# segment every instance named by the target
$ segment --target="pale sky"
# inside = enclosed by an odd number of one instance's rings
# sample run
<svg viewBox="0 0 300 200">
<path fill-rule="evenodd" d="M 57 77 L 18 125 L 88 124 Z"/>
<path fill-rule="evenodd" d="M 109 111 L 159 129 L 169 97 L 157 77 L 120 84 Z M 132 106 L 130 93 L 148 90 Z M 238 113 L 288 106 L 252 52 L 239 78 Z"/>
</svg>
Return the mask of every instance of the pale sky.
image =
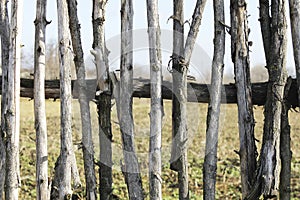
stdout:
<svg viewBox="0 0 300 200">
<path fill-rule="evenodd" d="M 254 42 L 251 48 L 250 61 L 251 66 L 259 65 L 263 66 L 265 65 L 263 48 L 260 30 L 258 7 L 258 1 L 248 1 L 249 26 L 251 30 L 250 35 L 250 40 Z M 213 8 L 212 1 L 207 1 L 200 29 L 197 40 L 197 45 L 201 47 L 208 55 L 211 59 L 213 52 Z M 78 4 L 79 18 L 81 26 L 82 41 L 85 54 L 85 57 L 87 57 L 92 46 L 92 24 L 91 20 L 92 10 L 92 0 L 77 0 Z M 34 35 L 34 26 L 33 22 L 35 18 L 36 2 L 35 0 L 24 0 L 24 10 L 22 43 L 25 44 L 24 51 L 33 53 Z M 109 0 L 107 6 L 105 27 L 106 25 L 106 39 L 109 41 L 113 41 L 120 32 L 120 0 Z M 172 29 L 172 23 L 171 19 L 167 24 L 167 19 L 171 16 L 173 11 L 172 0 L 159 0 L 160 27 L 167 35 Z M 133 0 L 134 8 L 134 29 L 147 29 L 147 23 L 146 0 Z M 48 41 L 52 40 L 56 41 L 57 35 L 57 23 L 56 0 L 48 0 L 47 20 L 52 20 L 51 24 L 47 26 L 47 30 L 46 37 Z M 230 37 L 227 33 L 226 37 L 226 41 L 225 72 L 232 73 L 233 69 L 230 54 Z M 290 30 L 288 33 L 288 49 L 287 66 L 290 74 L 294 74 L 294 64 L 290 33 Z M 196 0 L 187 0 L 185 3 L 185 19 L 187 20 L 191 19 L 193 12 Z M 137 52 L 134 57 L 134 62 L 146 66 L 148 62 L 148 54 L 145 50 L 144 52 Z M 226 13 L 226 24 L 230 25 L 229 0 L 225 0 Z M 167 65 L 170 54 L 168 51 L 163 52 L 163 65 Z M 187 34 L 189 29 L 189 25 L 185 25 L 185 33 Z M 192 57 L 194 58 L 200 57 L 195 52 Z M 211 60 L 205 64 L 209 68 L 211 64 Z M 195 66 L 200 65 L 197 61 L 192 64 Z M 173 35 L 170 35 L 164 38 L 171 39 Z M 287 17 L 289 13 L 287 9 Z"/>
</svg>

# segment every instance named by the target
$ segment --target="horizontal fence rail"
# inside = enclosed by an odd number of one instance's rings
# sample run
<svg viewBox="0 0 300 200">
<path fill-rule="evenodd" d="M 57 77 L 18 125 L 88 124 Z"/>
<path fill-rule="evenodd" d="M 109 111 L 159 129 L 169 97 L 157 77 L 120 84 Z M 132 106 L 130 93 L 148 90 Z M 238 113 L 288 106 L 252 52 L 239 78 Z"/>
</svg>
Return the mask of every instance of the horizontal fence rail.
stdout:
<svg viewBox="0 0 300 200">
<path fill-rule="evenodd" d="M 193 82 L 188 82 L 188 101 L 190 102 L 209 103 L 210 96 L 209 92 L 210 88 L 210 84 L 201 84 Z M 266 98 L 267 88 L 268 82 L 263 82 L 259 83 L 252 83 L 252 96 L 253 104 L 256 105 L 261 106 L 265 104 Z M 134 88 L 133 97 L 140 98 L 150 98 L 150 81 L 147 79 L 134 79 Z M 45 99 L 60 99 L 60 89 L 59 80 L 45 80 Z M 235 84 L 224 84 L 223 87 L 222 104 L 237 104 L 236 89 Z M 29 98 L 33 98 L 33 90 L 34 84 L 33 79 L 29 79 L 21 78 L 21 97 Z M 291 87 L 288 96 L 288 102 L 293 108 L 298 107 L 297 88 L 296 79 L 293 79 Z M 97 79 L 86 79 L 88 88 L 87 95 L 90 101 L 95 98 L 97 83 Z M 163 81 L 163 88 L 162 93 L 163 99 L 172 100 L 172 82 L 167 81 Z M 73 98 L 78 99 L 78 89 L 76 80 L 72 80 L 72 92 Z M 0 82 L 2 85 L 2 78 L 0 75 Z"/>
</svg>

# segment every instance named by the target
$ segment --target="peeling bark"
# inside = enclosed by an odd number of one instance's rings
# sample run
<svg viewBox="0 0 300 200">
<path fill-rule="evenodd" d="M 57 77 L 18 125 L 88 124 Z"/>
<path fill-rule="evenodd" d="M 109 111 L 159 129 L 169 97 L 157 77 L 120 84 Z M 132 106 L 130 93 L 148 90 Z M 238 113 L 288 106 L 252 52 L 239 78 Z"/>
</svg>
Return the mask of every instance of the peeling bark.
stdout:
<svg viewBox="0 0 300 200">
<path fill-rule="evenodd" d="M 215 199 L 216 169 L 217 171 L 217 153 L 218 139 L 219 127 L 220 107 L 222 95 L 222 89 L 223 73 L 224 65 L 225 43 L 225 29 L 221 23 L 225 21 L 224 6 L 224 0 L 214 0 L 214 53 L 212 65 L 212 72 L 210 94 L 210 102 L 208 108 L 207 119 L 206 142 L 204 162 L 203 175 L 203 186 L 204 199 Z"/>
</svg>

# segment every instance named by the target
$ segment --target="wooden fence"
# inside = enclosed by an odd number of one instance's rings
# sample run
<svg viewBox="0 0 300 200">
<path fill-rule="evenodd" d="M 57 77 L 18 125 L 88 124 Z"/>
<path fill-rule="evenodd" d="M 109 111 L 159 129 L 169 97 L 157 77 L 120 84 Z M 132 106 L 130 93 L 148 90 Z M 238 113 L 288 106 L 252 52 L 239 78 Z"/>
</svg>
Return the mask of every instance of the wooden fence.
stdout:
<svg viewBox="0 0 300 200">
<path fill-rule="evenodd" d="M 230 1 L 230 26 L 225 24 L 225 2 L 221 0 L 213 0 L 214 16 L 214 53 L 213 57 L 211 85 L 187 82 L 187 74 L 206 3 L 206 0 L 197 0 L 195 6 L 187 38 L 183 37 L 185 32 L 184 0 L 173 0 L 173 15 L 168 18 L 173 20 L 173 49 L 169 65 L 172 76 L 172 82 L 162 81 L 162 62 L 158 5 L 158 0 L 147 0 L 145 9 L 147 13 L 150 64 L 149 62 L 150 80 L 133 79 L 133 17 L 133 0 L 121 0 L 120 80 L 109 70 L 108 51 L 106 47 L 104 26 L 106 21 L 105 8 L 107 0 L 93 0 L 92 24 L 93 28 L 93 54 L 97 71 L 97 80 L 86 80 L 83 51 L 81 42 L 80 23 L 78 17 L 76 0 L 57 0 L 58 28 L 58 41 L 60 73 L 60 80 L 45 80 L 46 50 L 45 36 L 46 26 L 51 22 L 46 20 L 46 0 L 37 0 L 36 19 L 34 23 L 36 28 L 34 70 L 34 79 L 20 79 L 20 69 L 22 13 L 22 0 L 11 0 L 11 15 L 8 14 L 8 0 L 0 0 L 0 23 L 2 66 L 2 81 L 0 153 L 0 199 L 5 192 L 5 199 L 10 200 L 18 199 L 20 182 L 19 155 L 20 96 L 34 99 L 36 138 L 36 176 L 37 200 L 54 199 L 71 199 L 73 194 L 72 178 L 75 187 L 80 184 L 72 142 L 71 98 L 78 98 L 80 106 L 82 127 L 82 145 L 86 188 L 85 199 L 95 200 L 100 192 L 100 199 L 112 199 L 112 168 L 100 164 L 99 177 L 99 193 L 96 179 L 89 101 L 95 101 L 98 105 L 100 153 L 100 159 L 112 164 L 111 98 L 115 98 L 121 134 L 124 160 L 122 170 L 130 199 L 145 199 L 140 172 L 140 168 L 135 149 L 134 131 L 132 113 L 132 97 L 143 98 L 151 98 L 150 119 L 149 170 L 149 194 L 151 200 L 162 199 L 161 160 L 161 142 L 163 107 L 162 99 L 172 99 L 172 140 L 170 169 L 177 172 L 179 195 L 179 200 L 189 200 L 187 140 L 187 102 L 209 103 L 207 117 L 206 143 L 203 170 L 203 187 L 204 199 L 215 199 L 220 103 L 233 103 L 238 105 L 240 150 L 236 153 L 240 155 L 241 189 L 243 199 L 258 199 L 263 195 L 265 199 L 280 195 L 281 199 L 290 199 L 290 176 L 291 172 L 290 129 L 288 122 L 288 109 L 299 106 L 300 92 L 300 75 L 299 56 L 295 57 L 297 80 L 288 79 L 285 66 L 287 33 L 286 6 L 283 0 L 259 1 L 259 5 L 261 29 L 269 78 L 269 82 L 250 84 L 250 63 L 249 54 L 252 43 L 249 39 L 247 4 L 245 0 Z M 61 99 L 60 155 L 57 160 L 51 188 L 48 184 L 47 135 L 45 108 L 45 99 Z M 261 152 L 258 160 L 255 142 L 253 105 L 264 105 L 265 115 Z M 234 65 L 235 84 L 222 85 L 223 79 L 226 29 L 231 38 L 231 58 Z M 295 55 L 299 55 L 300 42 L 299 25 L 300 4 L 290 0 L 290 15 Z M 77 80 L 70 80 L 72 57 L 75 64 Z M 111 141 L 105 142 L 105 137 Z"/>
</svg>

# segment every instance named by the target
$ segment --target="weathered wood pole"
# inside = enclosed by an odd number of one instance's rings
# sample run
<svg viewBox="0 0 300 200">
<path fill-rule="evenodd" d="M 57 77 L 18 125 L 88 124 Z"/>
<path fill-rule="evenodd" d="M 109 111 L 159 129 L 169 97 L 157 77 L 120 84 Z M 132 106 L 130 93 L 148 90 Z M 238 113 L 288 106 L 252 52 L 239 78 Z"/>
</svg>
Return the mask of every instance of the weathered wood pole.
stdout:
<svg viewBox="0 0 300 200">
<path fill-rule="evenodd" d="M 58 25 L 58 32 L 59 54 L 60 75 L 60 79 L 61 113 L 61 139 L 60 155 L 57 160 L 55 168 L 55 175 L 52 183 L 51 194 L 50 199 L 57 199 L 61 200 L 68 197 L 72 196 L 72 190 L 71 183 L 72 175 L 74 180 L 74 187 L 81 186 L 79 174 L 77 168 L 75 156 L 73 148 L 72 137 L 72 101 L 71 78 L 72 49 L 71 44 L 69 26 L 67 0 L 57 0 L 57 11 L 59 24 Z"/>
<path fill-rule="evenodd" d="M 240 1 L 230 0 L 231 26 L 231 52 L 232 60 L 234 64 L 235 80 L 237 90 L 239 131 L 240 147 L 239 151 L 242 191 L 243 198 L 245 198 L 250 191 L 255 180 L 256 162 L 256 154 L 257 154 L 255 142 L 254 131 L 255 122 L 253 112 L 252 95 L 250 73 L 249 46 L 248 36 L 249 32 L 247 14 L 246 1 L 244 0 Z"/>
<path fill-rule="evenodd" d="M 171 57 L 173 61 L 172 66 L 173 87 L 172 88 L 173 92 L 172 97 L 172 136 L 171 169 L 172 169 L 178 172 L 179 191 L 179 199 L 189 199 L 188 176 L 187 144 L 187 123 L 186 119 L 187 115 L 186 105 L 187 101 L 187 73 L 191 57 L 201 22 L 203 11 L 207 0 L 197 0 L 193 15 L 193 18 L 186 42 L 184 47 L 184 31 L 183 0 L 173 0 L 173 6 L 174 8 L 172 17 L 173 21 L 173 54 Z"/>
<path fill-rule="evenodd" d="M 281 125 L 282 103 L 284 96 L 284 89 L 287 77 L 286 66 L 286 41 L 287 37 L 286 33 L 287 27 L 285 6 L 286 2 L 285 0 L 272 0 L 271 5 L 271 12 L 269 11 L 269 0 L 260 0 L 260 19 L 266 58 L 269 80 L 264 115 L 265 116 L 264 125 L 263 142 L 259 162 L 259 167 L 258 167 L 256 180 L 249 194 L 246 199 L 257 199 L 262 193 L 265 198 L 270 198 L 278 195 L 279 186 L 280 168 L 281 163 L 280 156 L 280 141 Z M 272 19 L 270 16 L 271 13 Z"/>
<path fill-rule="evenodd" d="M 122 0 L 121 3 L 121 57 L 120 68 L 121 72 L 118 108 L 118 116 L 120 124 L 123 146 L 124 161 L 124 165 L 122 167 L 122 171 L 124 175 L 128 190 L 129 198 L 132 200 L 139 199 L 144 199 L 144 195 L 143 191 L 141 178 L 140 173 L 140 169 L 137 156 L 135 151 L 134 142 L 134 123 L 132 113 L 132 105 L 133 83 L 133 35 L 132 31 L 133 25 L 133 7 L 132 0 Z"/>
<path fill-rule="evenodd" d="M 45 42 L 46 36 L 46 26 L 50 23 L 46 19 L 46 10 L 47 0 L 37 0 L 36 7 L 36 18 L 34 22 L 35 24 L 35 36 L 34 59 L 34 111 L 35 119 L 36 141 L 36 176 L 37 200 L 45 200 L 49 199 L 48 176 L 48 162 L 47 139 L 47 125 L 46 121 L 45 100 L 45 78 L 46 56 L 46 46 Z"/>
<path fill-rule="evenodd" d="M 80 106 L 81 119 L 82 131 L 82 140 L 83 152 L 84 166 L 86 186 L 86 200 L 93 200 L 97 199 L 96 182 L 94 160 L 94 153 L 92 133 L 89 101 L 87 98 L 87 86 L 85 78 L 85 71 L 84 58 L 81 40 L 80 26 L 77 14 L 77 4 L 76 0 L 67 0 L 68 5 L 69 21 L 69 25 L 71 33 L 71 36 L 74 53 L 74 59 L 76 70 L 79 97 L 78 98 Z"/>
<path fill-rule="evenodd" d="M 10 36 L 9 59 L 8 77 L 7 98 L 7 109 L 5 114 L 6 126 L 5 124 L 6 132 L 6 166 L 5 189 L 5 199 L 10 200 L 14 200 L 18 199 L 18 193 L 21 182 L 20 183 L 19 152 L 19 145 L 20 123 L 20 77 L 21 55 L 21 41 L 22 23 L 23 1 L 13 0 L 11 2 L 11 17 Z"/>
<path fill-rule="evenodd" d="M 160 31 L 158 11 L 158 4 L 157 0 L 147 0 L 147 8 L 148 30 L 149 45 L 150 67 L 151 97 L 150 120 L 150 132 L 149 155 L 149 177 L 150 199 L 153 200 L 158 200 L 162 199 L 162 195 L 161 160 L 161 146 L 163 109 L 162 92 L 162 63 L 161 52 L 160 35 Z"/>
<path fill-rule="evenodd" d="M 94 53 L 97 72 L 97 81 L 98 89 L 102 92 L 96 97 L 97 101 L 97 108 L 99 128 L 100 159 L 99 168 L 99 186 L 100 200 L 105 200 L 110 198 L 113 189 L 112 186 L 112 141 L 111 116 L 111 89 L 109 77 L 109 67 L 105 42 L 105 24 L 105 12 L 107 0 L 93 0 L 93 12 L 92 16 L 93 30 L 93 48 L 96 54 Z M 108 91 L 104 91 L 105 87 Z M 100 86 L 103 84 L 103 87 Z"/>
<path fill-rule="evenodd" d="M 170 168 L 178 173 L 179 193 L 179 199 L 184 200 L 189 199 L 188 173 L 187 148 L 187 111 L 186 107 L 187 97 L 187 67 L 181 64 L 184 54 L 184 21 L 183 0 L 173 0 L 173 52 L 171 57 L 173 61 L 172 62 L 172 78 L 173 82 L 172 89 L 172 148 L 170 164 Z"/>
<path fill-rule="evenodd" d="M 224 65 L 225 43 L 225 29 L 222 23 L 225 19 L 224 8 L 224 0 L 214 0 L 214 53 L 212 65 L 211 83 L 210 98 L 210 102 L 208 108 L 207 120 L 206 141 L 203 175 L 203 181 L 204 199 L 215 199 L 216 172 L 217 170 L 217 149 L 218 143 L 219 127 L 220 109 L 222 94 L 222 86 Z"/>
<path fill-rule="evenodd" d="M 193 14 L 192 19 L 190 30 L 189 30 L 184 49 L 184 53 L 183 60 L 180 61 L 181 68 L 180 70 L 186 71 L 185 73 L 187 72 L 194 47 L 199 30 L 200 24 L 201 26 L 202 17 L 206 3 L 206 0 L 197 0 L 196 3 Z M 184 161 L 182 167 L 182 168 L 179 172 L 179 185 L 183 185 L 179 187 L 179 191 L 181 191 L 180 187 L 181 188 L 187 188 L 188 186 L 188 165 L 187 152 L 183 159 Z M 181 148 L 183 152 L 187 150 L 187 141 L 188 139 L 186 134 L 185 133 L 184 137 L 180 137 L 181 139 L 180 143 L 182 144 Z M 186 196 L 186 189 L 182 189 L 182 191 L 179 196 L 180 199 L 189 199 L 189 196 Z M 187 98 L 183 101 L 186 103 Z M 183 155 L 185 154 L 180 154 Z M 182 194 L 183 196 L 180 195 Z"/>
<path fill-rule="evenodd" d="M 269 62 L 267 65 L 269 76 L 269 83 L 267 95 L 267 100 L 265 106 L 265 111 L 264 113 L 265 117 L 263 143 L 260 159 L 262 170 L 262 174 L 263 182 L 262 187 L 263 195 L 266 197 L 276 194 L 279 188 L 280 158 L 280 152 L 279 148 L 280 144 L 281 120 L 283 92 L 287 77 L 286 66 L 286 33 L 287 27 L 285 7 L 285 0 L 273 0 L 271 6 L 271 29 L 270 27 L 271 35 L 270 49 L 266 50 L 270 52 L 270 57 Z"/>
<path fill-rule="evenodd" d="M 187 89 L 186 82 L 186 77 L 184 77 L 183 71 L 180 70 L 180 57 L 182 58 L 183 54 L 184 42 L 184 28 L 182 23 L 184 19 L 183 4 L 183 0 L 174 0 L 173 3 L 173 53 L 171 57 L 172 61 L 172 106 L 172 147 L 170 165 L 171 169 L 178 172 L 179 168 L 180 144 L 180 139 L 179 135 L 183 133 L 178 132 L 182 131 L 186 132 L 187 129 L 186 124 L 186 119 L 185 121 L 186 116 L 181 116 L 185 106 L 184 99 L 179 99 L 186 97 Z M 181 92 L 183 96 L 179 96 Z"/>
<path fill-rule="evenodd" d="M 5 137 L 6 127 L 5 117 L 7 110 L 7 100 L 8 78 L 9 58 L 10 36 L 10 26 L 9 21 L 8 10 L 7 6 L 8 0 L 1 0 L 0 3 L 0 24 L 1 46 L 1 59 L 2 79 L 2 83 L 1 88 L 2 86 L 1 99 L 1 121 L 0 144 L 0 199 L 2 199 L 3 191 L 4 190 L 6 163 L 6 158 Z"/>
</svg>

